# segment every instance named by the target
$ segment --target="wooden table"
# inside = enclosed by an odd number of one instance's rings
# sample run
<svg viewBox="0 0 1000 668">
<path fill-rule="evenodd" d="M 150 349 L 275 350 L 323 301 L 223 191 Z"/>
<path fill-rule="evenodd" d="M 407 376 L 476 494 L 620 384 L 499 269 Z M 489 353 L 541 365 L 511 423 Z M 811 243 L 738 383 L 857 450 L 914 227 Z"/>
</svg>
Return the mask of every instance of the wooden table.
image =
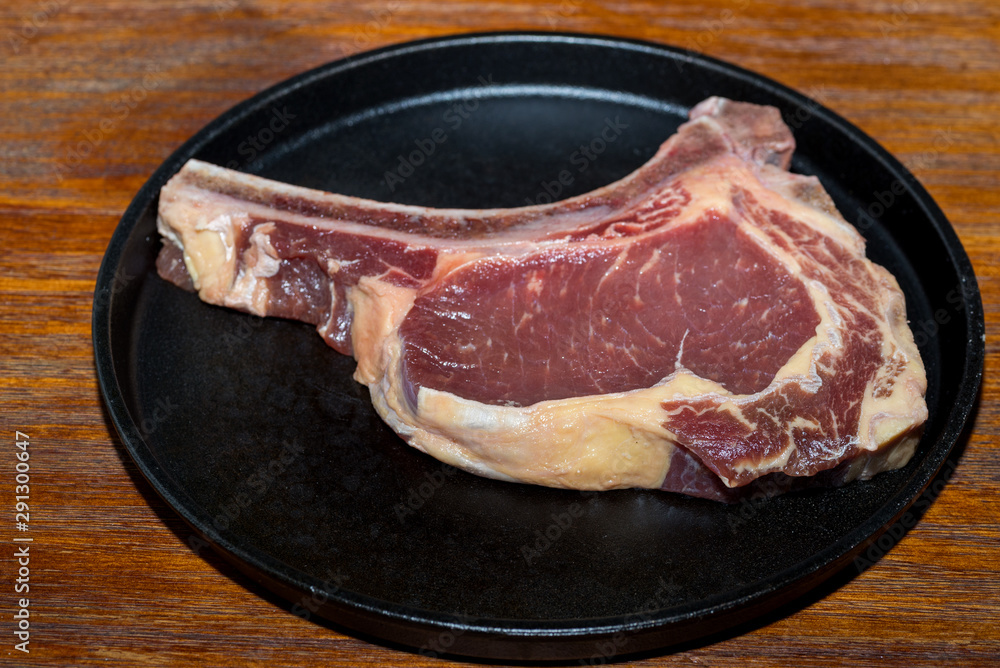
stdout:
<svg viewBox="0 0 1000 668">
<path fill-rule="evenodd" d="M 444 660 L 375 645 L 296 617 L 208 549 L 197 554 L 186 545 L 187 529 L 137 472 L 103 412 L 94 372 L 90 321 L 95 275 L 107 244 L 128 202 L 159 163 L 204 124 L 244 98 L 297 72 L 361 50 L 423 37 L 491 29 L 573 30 L 632 37 L 689 47 L 742 65 L 813 95 L 863 129 L 907 164 L 934 196 L 959 233 L 977 272 L 987 315 L 987 363 L 981 401 L 959 465 L 922 520 L 885 557 L 856 577 L 845 577 L 752 629 L 634 662 L 636 666 L 895 665 L 997 665 L 1000 661 L 1000 466 L 997 462 L 1000 283 L 995 263 L 1000 247 L 1000 5 L 990 0 L 902 0 L 892 3 L 772 0 L 640 1 L 571 0 L 492 2 L 193 0 L 29 0 L 0 7 L 0 339 L 0 482 L 4 549 L 0 577 L 0 664 L 65 666 L 446 665 Z M 30 439 L 30 594 L 16 594 L 14 470 L 17 431 Z M 17 651 L 12 615 L 21 596 L 30 598 L 30 655 Z"/>
</svg>

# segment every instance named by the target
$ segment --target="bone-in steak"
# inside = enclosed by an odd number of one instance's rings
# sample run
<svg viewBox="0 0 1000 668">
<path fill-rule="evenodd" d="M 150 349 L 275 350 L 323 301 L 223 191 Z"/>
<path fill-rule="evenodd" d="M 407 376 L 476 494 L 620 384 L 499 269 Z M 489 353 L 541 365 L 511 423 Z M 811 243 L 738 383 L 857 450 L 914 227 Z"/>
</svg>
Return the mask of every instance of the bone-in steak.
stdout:
<svg viewBox="0 0 1000 668">
<path fill-rule="evenodd" d="M 313 323 L 331 347 L 357 358 L 356 380 L 367 385 L 379 414 L 410 444 L 450 464 L 489 477 L 581 489 L 650 487 L 727 500 L 732 489 L 809 476 L 832 485 L 906 464 L 926 418 L 924 369 L 907 325 L 903 295 L 891 274 L 865 258 L 863 238 L 839 215 L 817 179 L 787 172 L 795 142 L 776 109 L 712 98 L 693 108 L 688 122 L 637 172 L 597 191 L 550 205 L 488 210 L 450 210 L 380 203 L 282 184 L 191 160 L 161 191 L 158 224 L 165 243 L 158 259 L 159 274 L 214 304 Z"/>
</svg>

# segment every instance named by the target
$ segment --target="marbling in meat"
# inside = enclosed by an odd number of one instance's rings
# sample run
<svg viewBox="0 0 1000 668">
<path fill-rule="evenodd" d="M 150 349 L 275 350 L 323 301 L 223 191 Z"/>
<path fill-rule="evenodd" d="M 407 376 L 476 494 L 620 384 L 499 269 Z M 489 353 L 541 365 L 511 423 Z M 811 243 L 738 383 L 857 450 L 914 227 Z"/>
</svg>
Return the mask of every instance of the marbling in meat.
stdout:
<svg viewBox="0 0 1000 668">
<path fill-rule="evenodd" d="M 788 173 L 794 138 L 775 109 L 711 97 L 694 108 L 689 119 L 646 164 L 624 179 L 590 193 L 548 205 L 486 210 L 434 209 L 376 202 L 286 185 L 192 160 L 161 190 L 158 225 L 165 242 L 157 262 L 162 277 L 197 291 L 204 301 L 257 314 L 299 319 L 314 324 L 330 346 L 357 359 L 356 380 L 367 385 L 379 414 L 410 444 L 450 464 L 489 477 L 577 489 L 658 488 L 725 500 L 778 475 L 836 484 L 904 465 L 912 454 L 926 417 L 924 368 L 907 324 L 903 295 L 890 273 L 866 259 L 864 239 L 840 216 L 817 179 Z"/>
</svg>

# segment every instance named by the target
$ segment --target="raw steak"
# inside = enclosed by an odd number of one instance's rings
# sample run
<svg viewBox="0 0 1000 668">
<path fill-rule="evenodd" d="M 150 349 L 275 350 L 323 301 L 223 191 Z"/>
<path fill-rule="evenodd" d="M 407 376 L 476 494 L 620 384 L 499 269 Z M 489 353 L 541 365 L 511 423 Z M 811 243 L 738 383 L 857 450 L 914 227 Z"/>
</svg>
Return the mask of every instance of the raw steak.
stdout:
<svg viewBox="0 0 1000 668">
<path fill-rule="evenodd" d="M 787 172 L 795 142 L 776 109 L 712 98 L 693 108 L 688 122 L 638 171 L 600 190 L 549 205 L 487 210 L 436 209 L 380 203 L 282 184 L 191 160 L 161 191 L 158 226 L 165 241 L 157 263 L 161 275 L 216 305 L 313 323 L 331 347 L 357 358 L 356 380 L 367 385 L 378 413 L 409 444 L 461 469 L 493 478 L 577 489 L 655 488 L 732 501 L 738 488 L 771 495 L 799 485 L 802 478 L 834 485 L 904 465 L 912 455 L 926 417 L 924 369 L 906 321 L 904 299 L 893 276 L 865 258 L 863 238 L 839 215 L 817 179 Z"/>
</svg>

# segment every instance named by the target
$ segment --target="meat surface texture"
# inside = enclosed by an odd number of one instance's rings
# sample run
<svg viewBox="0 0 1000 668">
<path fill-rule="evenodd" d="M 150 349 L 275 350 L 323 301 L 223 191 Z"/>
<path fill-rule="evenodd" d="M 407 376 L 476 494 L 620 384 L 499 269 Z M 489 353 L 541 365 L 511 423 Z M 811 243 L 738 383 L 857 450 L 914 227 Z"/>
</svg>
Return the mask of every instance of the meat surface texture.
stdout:
<svg viewBox="0 0 1000 668">
<path fill-rule="evenodd" d="M 331 347 L 357 359 L 356 380 L 367 385 L 378 414 L 409 444 L 451 465 L 492 478 L 576 489 L 655 488 L 732 502 L 745 492 L 772 494 L 813 482 L 839 484 L 902 466 L 912 457 L 926 413 L 926 375 L 906 320 L 904 298 L 893 276 L 866 258 L 863 238 L 838 213 L 817 179 L 787 172 L 795 142 L 776 109 L 710 97 L 692 110 L 689 119 L 637 172 L 596 191 L 549 205 L 487 210 L 435 209 L 370 201 L 282 184 L 192 160 L 161 189 L 158 224 L 164 243 L 157 261 L 160 276 L 198 293 L 203 301 L 260 315 L 297 319 L 313 324 Z"/>
</svg>

